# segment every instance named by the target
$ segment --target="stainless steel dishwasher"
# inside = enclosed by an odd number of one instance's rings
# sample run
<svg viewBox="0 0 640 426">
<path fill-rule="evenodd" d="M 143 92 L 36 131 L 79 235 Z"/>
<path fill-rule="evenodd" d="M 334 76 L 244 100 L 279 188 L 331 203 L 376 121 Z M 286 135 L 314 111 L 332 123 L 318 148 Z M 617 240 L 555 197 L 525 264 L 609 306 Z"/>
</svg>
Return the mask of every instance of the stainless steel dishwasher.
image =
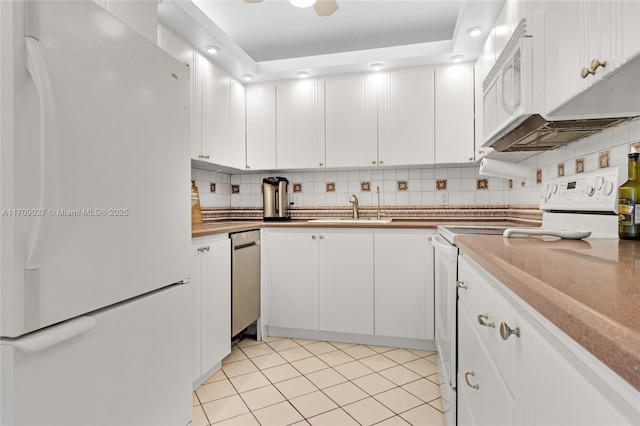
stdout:
<svg viewBox="0 0 640 426">
<path fill-rule="evenodd" d="M 260 230 L 254 230 L 231 234 L 232 246 L 232 287 L 231 291 L 232 307 L 231 334 L 232 338 L 242 333 L 254 322 L 260 317 Z"/>
</svg>

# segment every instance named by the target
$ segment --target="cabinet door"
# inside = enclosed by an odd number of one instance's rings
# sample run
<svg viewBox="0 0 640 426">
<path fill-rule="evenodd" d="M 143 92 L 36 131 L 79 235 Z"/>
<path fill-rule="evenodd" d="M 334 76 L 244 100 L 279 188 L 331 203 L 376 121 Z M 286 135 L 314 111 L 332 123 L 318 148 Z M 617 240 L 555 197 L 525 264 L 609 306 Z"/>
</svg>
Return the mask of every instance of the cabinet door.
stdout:
<svg viewBox="0 0 640 426">
<path fill-rule="evenodd" d="M 246 87 L 246 151 L 247 163 L 245 168 L 253 170 L 268 170 L 276 168 L 276 89 L 275 84 L 271 83 L 250 85 Z"/>
<path fill-rule="evenodd" d="M 313 168 L 324 167 L 325 159 L 325 150 L 324 81 L 311 80 L 281 82 L 277 83 L 277 108 L 276 128 L 277 140 L 277 165 L 278 169 Z"/>
<path fill-rule="evenodd" d="M 231 349 L 231 251 L 230 240 L 224 239 L 216 241 L 202 241 L 193 245 L 193 268 L 192 272 L 193 306 L 193 380 L 195 382 L 229 354 Z"/>
<path fill-rule="evenodd" d="M 319 254 L 319 330 L 328 331 L 373 335 L 374 330 L 373 315 L 374 304 L 373 251 L 373 234 L 349 234 L 320 232 L 318 237 L 320 249 Z"/>
<path fill-rule="evenodd" d="M 211 71 L 211 64 L 201 55 L 194 50 L 191 71 L 191 158 L 204 161 L 211 155 L 210 150 L 208 153 L 204 152 L 203 141 L 202 117 L 204 92 L 205 88 L 210 89 L 209 83 Z"/>
<path fill-rule="evenodd" d="M 266 309 L 267 315 L 266 326 L 312 330 L 318 330 L 318 234 L 313 232 L 267 232 L 266 237 Z"/>
<path fill-rule="evenodd" d="M 376 75 L 372 76 L 360 74 L 342 76 L 329 78 L 326 82 L 326 163 L 327 167 L 363 167 L 377 164 L 377 110 Z"/>
<path fill-rule="evenodd" d="M 418 339 L 434 339 L 434 305 L 433 248 L 426 234 L 376 234 L 375 242 L 375 334 L 382 336 L 402 337 Z"/>
<path fill-rule="evenodd" d="M 378 162 L 382 165 L 434 164 L 434 67 L 416 67 L 396 70 L 377 76 L 381 81 L 377 82 L 379 86 L 378 107 Z"/>
<path fill-rule="evenodd" d="M 474 160 L 474 73 L 472 64 L 459 64 L 435 68 L 435 163 L 440 164 L 469 162 Z"/>
<path fill-rule="evenodd" d="M 223 165 L 240 169 L 245 169 L 246 165 L 246 96 L 244 84 L 230 77 L 229 82 L 229 137 L 228 142 L 223 144 L 224 148 L 220 153 L 221 163 Z"/>
<path fill-rule="evenodd" d="M 230 101 L 230 76 L 222 69 L 216 65 L 207 61 L 207 79 L 203 87 L 202 129 L 203 147 L 203 151 L 211 153 L 208 161 L 222 165 L 230 161 Z"/>
</svg>

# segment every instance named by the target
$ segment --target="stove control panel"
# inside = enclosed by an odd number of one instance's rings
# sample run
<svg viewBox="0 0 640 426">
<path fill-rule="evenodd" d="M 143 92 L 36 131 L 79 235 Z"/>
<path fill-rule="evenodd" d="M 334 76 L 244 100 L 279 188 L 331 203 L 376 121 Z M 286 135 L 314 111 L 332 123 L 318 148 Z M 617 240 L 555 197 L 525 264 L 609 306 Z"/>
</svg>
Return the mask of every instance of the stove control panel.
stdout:
<svg viewBox="0 0 640 426">
<path fill-rule="evenodd" d="M 544 211 L 568 211 L 591 212 L 604 212 L 617 213 L 617 188 L 624 183 L 621 167 L 610 167 L 592 172 L 578 174 L 554 179 L 544 184 L 541 196 L 540 208 Z"/>
</svg>

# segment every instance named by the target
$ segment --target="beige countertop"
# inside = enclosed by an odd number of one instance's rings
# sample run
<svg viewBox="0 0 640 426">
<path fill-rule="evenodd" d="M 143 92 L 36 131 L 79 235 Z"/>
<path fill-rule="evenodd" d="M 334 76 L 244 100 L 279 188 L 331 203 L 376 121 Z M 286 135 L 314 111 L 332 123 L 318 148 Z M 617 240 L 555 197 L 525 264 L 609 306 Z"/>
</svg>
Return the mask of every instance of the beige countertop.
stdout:
<svg viewBox="0 0 640 426">
<path fill-rule="evenodd" d="M 276 221 L 250 220 L 224 220 L 214 221 L 192 226 L 192 238 L 210 235 L 243 231 L 264 228 L 320 228 L 324 229 L 347 228 L 402 229 L 434 229 L 441 225 L 479 225 L 512 226 L 532 225 L 532 223 L 518 220 L 492 219 L 482 219 L 464 220 L 452 218 L 440 218 L 436 219 L 394 219 L 389 223 L 351 223 L 326 223 L 310 222 L 304 219 L 300 219 L 280 222 Z"/>
<path fill-rule="evenodd" d="M 573 240 L 552 240 L 539 237 L 531 237 L 524 239 L 506 239 L 501 236 L 462 235 L 457 237 L 456 242 L 462 251 L 527 303 L 640 391 L 640 242 L 611 239 Z"/>
</svg>

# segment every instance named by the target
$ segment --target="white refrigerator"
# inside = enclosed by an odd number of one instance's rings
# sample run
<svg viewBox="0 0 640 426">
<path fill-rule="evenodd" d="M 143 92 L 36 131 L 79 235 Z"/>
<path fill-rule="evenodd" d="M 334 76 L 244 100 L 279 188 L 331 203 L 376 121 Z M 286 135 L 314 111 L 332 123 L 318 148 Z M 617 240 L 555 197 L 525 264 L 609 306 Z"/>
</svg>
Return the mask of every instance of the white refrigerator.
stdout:
<svg viewBox="0 0 640 426">
<path fill-rule="evenodd" d="M 91 1 L 0 1 L 0 425 L 185 425 L 191 420 L 191 335 L 190 236 L 189 69 Z"/>
</svg>

